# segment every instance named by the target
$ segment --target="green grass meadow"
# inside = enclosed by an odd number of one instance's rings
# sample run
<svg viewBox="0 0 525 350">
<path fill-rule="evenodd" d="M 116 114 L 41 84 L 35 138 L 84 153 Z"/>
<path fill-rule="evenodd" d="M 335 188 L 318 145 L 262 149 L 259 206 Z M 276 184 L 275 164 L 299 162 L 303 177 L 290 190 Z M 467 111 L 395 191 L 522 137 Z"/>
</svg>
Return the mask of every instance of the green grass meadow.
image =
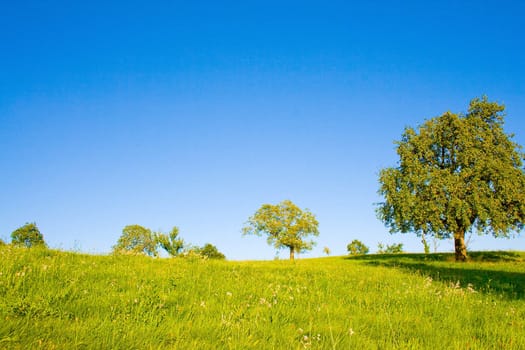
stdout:
<svg viewBox="0 0 525 350">
<path fill-rule="evenodd" d="M 97 256 L 43 249 L 29 249 L 0 246 L 0 349 L 365 349 L 525 349 L 525 254 L 512 252 L 471 253 L 472 261 L 463 264 L 452 262 L 453 256 L 448 254 L 369 255 L 360 257 L 333 257 L 290 261 L 238 262 L 178 258 L 156 259 L 138 256 Z"/>
</svg>

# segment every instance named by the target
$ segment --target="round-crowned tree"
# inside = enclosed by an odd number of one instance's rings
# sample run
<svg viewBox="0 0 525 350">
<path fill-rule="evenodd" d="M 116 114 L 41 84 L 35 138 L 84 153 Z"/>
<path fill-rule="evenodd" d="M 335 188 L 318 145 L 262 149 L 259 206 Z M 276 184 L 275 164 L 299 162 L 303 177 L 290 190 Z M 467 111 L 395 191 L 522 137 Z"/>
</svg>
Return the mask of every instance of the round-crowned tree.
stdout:
<svg viewBox="0 0 525 350">
<path fill-rule="evenodd" d="M 368 254 L 369 250 L 369 249 L 365 244 L 360 241 L 356 239 L 355 238 L 352 242 L 347 245 L 347 250 L 350 255 L 363 255 Z"/>
<path fill-rule="evenodd" d="M 280 203 L 275 205 L 269 204 L 264 204 L 258 209 L 254 215 L 250 217 L 243 230 L 243 235 L 252 234 L 260 236 L 263 234 L 267 235 L 267 242 L 272 245 L 277 249 L 288 248 L 290 253 L 290 260 L 294 260 L 295 252 L 300 252 L 312 249 L 315 244 L 312 240 L 307 240 L 307 236 L 319 236 L 318 222 L 313 214 L 308 209 L 302 210 L 289 200 L 285 200 Z"/>
<path fill-rule="evenodd" d="M 121 254 L 132 254 L 154 256 L 158 256 L 157 245 L 157 241 L 151 231 L 148 229 L 139 225 L 129 225 L 124 227 L 121 235 L 113 249 L 114 253 Z"/>
<path fill-rule="evenodd" d="M 467 114 L 447 113 L 427 121 L 416 129 L 406 128 L 401 140 L 397 142 L 398 166 L 381 170 L 379 178 L 380 186 L 379 192 L 385 199 L 378 207 L 378 216 L 392 232 L 412 232 L 420 236 L 430 236 L 439 239 L 453 237 L 456 261 L 467 260 L 467 249 L 465 243 L 465 233 L 474 230 L 480 234 L 491 234 L 496 237 L 507 237 L 522 229 L 525 221 L 525 176 L 522 162 L 524 156 L 519 145 L 512 141 L 512 136 L 504 133 L 504 106 L 484 98 L 472 100 Z"/>
<path fill-rule="evenodd" d="M 38 228 L 35 223 L 26 223 L 26 224 L 12 232 L 11 236 L 12 240 L 12 244 L 15 246 L 27 247 L 28 248 L 37 246 L 44 247 L 46 246 L 43 235 Z"/>
</svg>

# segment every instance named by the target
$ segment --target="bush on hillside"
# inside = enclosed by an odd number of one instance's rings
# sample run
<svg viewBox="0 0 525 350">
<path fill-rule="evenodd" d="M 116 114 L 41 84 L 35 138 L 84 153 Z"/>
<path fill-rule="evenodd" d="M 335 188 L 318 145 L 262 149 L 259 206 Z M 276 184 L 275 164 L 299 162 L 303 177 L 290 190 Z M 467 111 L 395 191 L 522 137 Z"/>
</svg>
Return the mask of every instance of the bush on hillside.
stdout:
<svg viewBox="0 0 525 350">
<path fill-rule="evenodd" d="M 389 245 L 384 246 L 382 242 L 378 243 L 378 254 L 397 254 L 404 253 L 403 247 L 403 243 L 396 243 Z"/>
<path fill-rule="evenodd" d="M 190 245 L 187 245 L 179 256 L 190 259 L 202 259 L 206 260 L 208 259 L 225 260 L 225 255 L 218 250 L 217 247 L 209 243 L 207 243 L 202 247 Z"/>
<path fill-rule="evenodd" d="M 214 259 L 223 260 L 225 259 L 225 255 L 218 250 L 217 247 L 209 243 L 206 243 L 200 250 L 200 254 L 208 258 L 209 259 Z"/>
</svg>

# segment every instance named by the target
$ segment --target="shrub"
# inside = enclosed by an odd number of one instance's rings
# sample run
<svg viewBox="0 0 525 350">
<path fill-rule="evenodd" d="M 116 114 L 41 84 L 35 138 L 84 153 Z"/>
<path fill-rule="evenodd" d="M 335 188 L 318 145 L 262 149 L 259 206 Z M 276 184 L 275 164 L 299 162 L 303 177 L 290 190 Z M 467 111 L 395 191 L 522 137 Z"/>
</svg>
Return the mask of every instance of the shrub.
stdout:
<svg viewBox="0 0 525 350">
<path fill-rule="evenodd" d="M 378 244 L 378 254 L 399 254 L 404 252 L 403 249 L 403 244 L 401 243 L 395 243 L 390 245 L 386 245 L 386 248 L 381 242 L 379 243 Z"/>
<path fill-rule="evenodd" d="M 182 257 L 189 259 L 202 259 L 206 260 L 208 259 L 225 260 L 225 255 L 218 250 L 217 247 L 207 242 L 203 247 L 192 245 L 186 245 L 183 251 L 177 256 Z"/>
<path fill-rule="evenodd" d="M 218 250 L 217 247 L 209 243 L 207 243 L 200 249 L 199 253 L 209 259 L 214 259 L 223 260 L 225 259 L 225 255 Z"/>
<path fill-rule="evenodd" d="M 183 258 L 190 260 L 204 260 L 208 259 L 207 257 L 201 254 L 201 250 L 203 250 L 199 247 L 194 245 L 186 244 L 182 252 L 177 256 Z"/>
</svg>

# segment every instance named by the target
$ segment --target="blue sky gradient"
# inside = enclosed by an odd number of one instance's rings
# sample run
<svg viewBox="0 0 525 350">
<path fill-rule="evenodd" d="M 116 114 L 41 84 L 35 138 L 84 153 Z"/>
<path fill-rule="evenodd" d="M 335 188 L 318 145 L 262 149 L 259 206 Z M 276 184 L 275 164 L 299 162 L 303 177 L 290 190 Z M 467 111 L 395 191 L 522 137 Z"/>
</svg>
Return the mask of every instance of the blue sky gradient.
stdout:
<svg viewBox="0 0 525 350">
<path fill-rule="evenodd" d="M 415 126 L 446 111 L 465 112 L 471 98 L 484 95 L 507 106 L 506 131 L 515 134 L 514 140 L 525 146 L 525 26 L 522 18 L 525 7 L 520 1 L 475 1 L 403 2 L 385 1 L 355 4 L 351 2 L 202 2 L 154 1 L 98 2 L 22 1 L 3 5 L 0 17 L 0 237 L 7 241 L 11 232 L 26 222 L 36 222 L 51 247 L 108 253 L 126 224 L 136 224 L 167 232 L 176 224 L 185 240 L 200 245 L 210 241 L 231 259 L 272 259 L 276 252 L 260 237 L 241 237 L 242 224 L 264 203 L 276 203 L 287 198 L 317 214 L 321 231 L 316 249 L 304 256 L 320 256 L 325 245 L 335 254 L 346 254 L 346 243 L 358 238 L 375 250 L 378 242 L 403 242 L 408 251 L 422 251 L 422 244 L 411 234 L 390 235 L 375 215 L 379 169 L 397 164 L 393 141 L 400 138 L 404 126 Z M 511 240 L 472 236 L 470 249 L 525 249 L 523 236 Z M 452 251 L 452 242 L 442 241 L 438 250 Z"/>
</svg>

